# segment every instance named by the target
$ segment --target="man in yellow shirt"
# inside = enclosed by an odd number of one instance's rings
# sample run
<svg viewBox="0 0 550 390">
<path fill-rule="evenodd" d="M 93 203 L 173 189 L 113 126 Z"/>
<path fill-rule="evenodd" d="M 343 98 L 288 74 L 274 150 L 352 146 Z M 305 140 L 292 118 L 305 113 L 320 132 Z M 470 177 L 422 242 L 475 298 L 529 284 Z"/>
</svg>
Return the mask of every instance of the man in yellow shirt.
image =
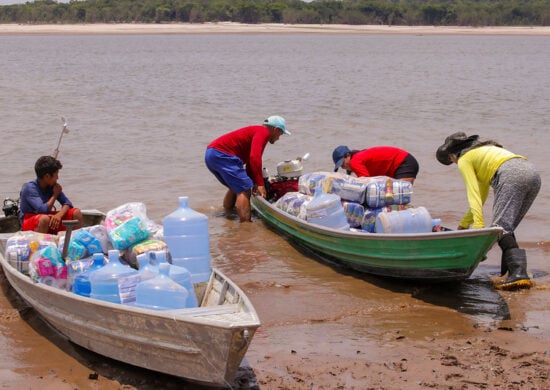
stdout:
<svg viewBox="0 0 550 390">
<path fill-rule="evenodd" d="M 518 247 L 515 237 L 514 232 L 534 201 L 540 189 L 541 183 L 540 175 L 536 171 L 532 164 L 524 157 L 510 152 L 494 141 L 479 141 L 478 135 L 467 136 L 464 132 L 458 132 L 447 137 L 436 153 L 437 160 L 445 165 L 456 163 L 466 187 L 469 209 L 459 224 L 458 229 L 479 228 L 485 227 L 482 209 L 492 186 L 494 193 L 493 216 L 492 225 L 503 227 L 504 233 L 498 243 L 502 250 L 501 269 L 502 276 L 509 272 L 506 280 L 497 284 L 496 288 L 505 289 L 531 288 L 532 283 L 527 274 L 527 264 L 525 250 Z"/>
</svg>

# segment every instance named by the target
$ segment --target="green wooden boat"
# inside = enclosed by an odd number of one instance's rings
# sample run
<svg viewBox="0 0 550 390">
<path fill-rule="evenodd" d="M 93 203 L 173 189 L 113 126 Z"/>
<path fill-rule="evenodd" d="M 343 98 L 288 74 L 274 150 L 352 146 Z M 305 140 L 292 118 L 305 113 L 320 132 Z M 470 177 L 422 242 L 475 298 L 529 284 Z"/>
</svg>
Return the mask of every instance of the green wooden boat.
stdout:
<svg viewBox="0 0 550 390">
<path fill-rule="evenodd" d="M 253 196 L 251 200 L 252 206 L 268 225 L 284 233 L 299 245 L 314 252 L 317 257 L 340 264 L 358 271 L 378 276 L 435 282 L 452 281 L 467 279 L 487 254 L 502 233 L 502 229 L 498 227 L 416 234 L 379 234 L 339 230 L 311 224 L 304 220 L 295 217 L 279 209 L 260 196 Z"/>
</svg>

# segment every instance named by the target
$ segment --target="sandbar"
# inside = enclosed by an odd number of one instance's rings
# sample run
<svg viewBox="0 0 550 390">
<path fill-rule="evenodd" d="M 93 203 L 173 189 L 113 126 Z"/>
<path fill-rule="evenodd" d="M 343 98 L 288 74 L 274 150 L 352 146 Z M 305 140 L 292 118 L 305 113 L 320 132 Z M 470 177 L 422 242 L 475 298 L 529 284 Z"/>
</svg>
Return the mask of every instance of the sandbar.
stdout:
<svg viewBox="0 0 550 390">
<path fill-rule="evenodd" d="M 550 35 L 550 26 L 536 26 L 516 27 L 504 26 L 482 27 L 444 26 L 394 26 L 378 25 L 304 24 L 247 24 L 228 22 L 219 22 L 215 23 L 168 23 L 164 24 L 154 23 L 108 23 L 86 24 L 0 24 L 0 35 L 43 35 L 66 34 L 83 34 L 87 35 L 100 34 L 110 35 L 115 34 L 244 34 L 248 33 L 261 34 L 279 33 L 294 34 L 396 34 L 419 35 L 521 35 L 546 36 Z"/>
</svg>

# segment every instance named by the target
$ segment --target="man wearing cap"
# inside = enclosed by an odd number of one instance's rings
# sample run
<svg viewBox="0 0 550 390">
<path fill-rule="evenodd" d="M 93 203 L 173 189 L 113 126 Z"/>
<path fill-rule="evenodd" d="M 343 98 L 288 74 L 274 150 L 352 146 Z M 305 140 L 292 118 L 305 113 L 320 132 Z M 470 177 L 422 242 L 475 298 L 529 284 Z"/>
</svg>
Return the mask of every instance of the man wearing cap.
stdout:
<svg viewBox="0 0 550 390">
<path fill-rule="evenodd" d="M 279 116 L 270 116 L 260 125 L 254 125 L 235 130 L 219 137 L 208 145 L 205 155 L 205 162 L 208 168 L 224 186 L 228 188 L 223 203 L 224 208 L 228 210 L 235 206 L 241 222 L 251 221 L 251 211 L 250 198 L 252 193 L 259 194 L 265 198 L 266 194 L 262 172 L 262 156 L 267 143 L 274 144 L 282 134 L 290 135 L 291 134 L 286 128 L 285 119 Z"/>
<path fill-rule="evenodd" d="M 493 217 L 492 225 L 503 227 L 504 233 L 497 243 L 502 250 L 501 267 L 501 275 L 508 273 L 507 279 L 496 284 L 496 288 L 509 290 L 521 288 L 530 288 L 532 283 L 527 273 L 527 264 L 525 250 L 519 248 L 515 237 L 514 232 L 532 204 L 540 190 L 541 180 L 533 165 L 525 157 L 510 152 L 494 141 L 490 140 L 482 142 L 478 139 L 478 135 L 467 136 L 464 132 L 457 132 L 447 137 L 436 153 L 436 157 L 439 162 L 445 165 L 456 163 L 466 186 L 469 209 L 457 229 L 481 228 L 485 227 L 482 208 L 488 196 L 490 186 L 494 192 Z"/>
<path fill-rule="evenodd" d="M 352 171 L 358 177 L 386 176 L 397 179 L 407 181 L 413 184 L 419 170 L 419 165 L 416 159 L 409 152 L 395 147 L 387 146 L 377 146 L 362 150 L 351 150 L 346 146 L 341 145 L 334 149 L 332 157 L 335 164 L 335 173 L 340 167 L 346 170 L 349 175 Z"/>
</svg>

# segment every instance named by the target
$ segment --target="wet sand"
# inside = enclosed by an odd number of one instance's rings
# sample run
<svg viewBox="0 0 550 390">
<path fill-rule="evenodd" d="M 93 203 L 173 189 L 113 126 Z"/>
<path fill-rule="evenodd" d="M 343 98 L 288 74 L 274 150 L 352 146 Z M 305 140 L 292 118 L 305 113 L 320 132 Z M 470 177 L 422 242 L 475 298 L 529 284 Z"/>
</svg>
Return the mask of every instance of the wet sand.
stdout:
<svg viewBox="0 0 550 390">
<path fill-rule="evenodd" d="M 277 24 L 244 24 L 228 22 L 194 24 L 184 23 L 162 24 L 74 24 L 41 25 L 27 24 L 0 24 L 0 35 L 5 34 L 183 34 L 206 33 L 299 33 L 358 34 L 408 34 L 423 35 L 427 34 L 456 35 L 550 35 L 550 27 L 470 27 L 448 26 L 393 26 L 371 25 L 323 25 L 319 24 L 301 25 Z"/>
<path fill-rule="evenodd" d="M 432 287 L 401 285 L 370 277 L 366 277 L 314 262 L 307 265 L 315 279 L 320 272 L 328 278 L 345 279 L 355 294 L 331 301 L 321 295 L 313 302 L 303 284 L 279 282 L 251 276 L 244 264 L 219 265 L 239 284 L 251 299 L 262 321 L 262 325 L 255 336 L 233 386 L 237 389 L 394 389 L 505 388 L 510 389 L 545 388 L 550 378 L 550 336 L 547 317 L 550 299 L 549 275 L 542 273 L 535 275 L 536 286 L 532 289 L 516 292 L 493 292 L 490 282 L 474 277 L 474 283 L 480 283 L 479 288 L 490 290 L 505 308 L 504 319 L 483 319 L 479 316 L 470 317 L 438 301 L 438 295 L 455 294 L 451 286 Z M 44 323 L 36 313 L 22 302 L 0 273 L 3 294 L 0 295 L 0 325 L 5 343 L 0 361 L 0 377 L 5 389 L 204 389 L 177 378 L 150 372 L 101 357 L 69 342 Z M 362 296 L 357 286 L 373 291 L 380 290 L 385 297 L 382 304 Z M 545 247 L 531 250 L 535 258 L 544 255 Z M 255 228 L 253 223 L 247 230 Z"/>
</svg>

